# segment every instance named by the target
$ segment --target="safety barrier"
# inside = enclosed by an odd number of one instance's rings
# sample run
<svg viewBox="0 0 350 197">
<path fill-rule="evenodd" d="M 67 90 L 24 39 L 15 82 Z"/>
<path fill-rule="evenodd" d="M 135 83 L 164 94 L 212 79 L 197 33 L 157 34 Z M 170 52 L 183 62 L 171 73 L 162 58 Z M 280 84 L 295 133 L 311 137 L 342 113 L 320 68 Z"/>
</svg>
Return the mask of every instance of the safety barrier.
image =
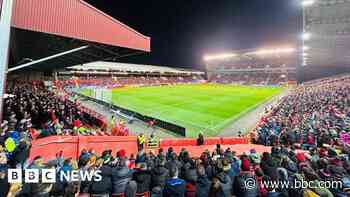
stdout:
<svg viewBox="0 0 350 197">
<path fill-rule="evenodd" d="M 79 155 L 82 150 L 85 149 L 87 150 L 92 149 L 98 154 L 100 154 L 105 150 L 112 149 L 112 154 L 116 155 L 116 151 L 123 149 L 127 150 L 128 154 L 137 152 L 137 145 L 135 136 L 51 136 L 46 138 L 38 139 L 33 141 L 31 150 L 30 155 L 30 160 L 36 156 L 40 155 L 46 160 L 50 160 L 55 158 L 56 154 L 62 151 L 65 158 L 71 157 L 76 159 Z"/>
<path fill-rule="evenodd" d="M 112 149 L 112 154 L 116 155 L 116 151 L 123 149 L 126 150 L 128 155 L 132 153 L 137 153 L 137 136 L 52 136 L 43 138 L 32 141 L 32 146 L 30 154 L 30 160 L 36 156 L 40 155 L 46 160 L 50 160 L 55 158 L 56 154 L 62 151 L 65 158 L 71 157 L 76 159 L 79 155 L 82 150 L 85 149 L 87 150 L 92 149 L 98 154 L 100 154 L 105 150 Z M 192 147 L 196 149 L 196 139 L 192 138 L 176 138 L 172 139 L 164 139 L 160 140 L 159 148 L 163 148 L 174 147 L 174 148 L 187 147 Z M 205 138 L 205 142 L 204 146 L 212 146 L 216 144 L 229 145 L 245 144 L 249 144 L 249 138 L 236 138 L 232 137 L 222 138 L 218 137 L 216 138 Z M 201 149 L 200 147 L 197 149 Z"/>
<path fill-rule="evenodd" d="M 249 138 L 231 137 L 210 137 L 208 138 L 204 138 L 204 145 L 209 145 L 224 144 L 228 145 L 243 144 L 249 144 L 250 141 Z M 182 138 L 174 139 L 170 138 L 168 139 L 161 139 L 160 143 L 160 147 L 179 146 L 193 146 L 197 145 L 197 139 L 193 138 Z"/>
<path fill-rule="evenodd" d="M 103 115 L 93 110 L 88 108 L 81 105 L 78 105 L 77 107 L 80 111 L 89 115 L 94 118 L 95 118 L 97 124 L 103 129 L 105 129 L 107 126 L 107 118 Z M 59 96 L 61 95 L 62 99 L 67 99 L 67 96 L 69 96 L 73 97 L 75 95 L 71 93 L 62 89 L 56 91 L 56 95 Z"/>
<path fill-rule="evenodd" d="M 88 114 L 96 119 L 96 121 L 98 125 L 99 126 L 104 129 L 107 127 L 107 122 L 106 117 L 98 113 L 93 110 L 87 108 L 83 106 L 79 106 L 78 109 L 84 113 Z"/>
</svg>

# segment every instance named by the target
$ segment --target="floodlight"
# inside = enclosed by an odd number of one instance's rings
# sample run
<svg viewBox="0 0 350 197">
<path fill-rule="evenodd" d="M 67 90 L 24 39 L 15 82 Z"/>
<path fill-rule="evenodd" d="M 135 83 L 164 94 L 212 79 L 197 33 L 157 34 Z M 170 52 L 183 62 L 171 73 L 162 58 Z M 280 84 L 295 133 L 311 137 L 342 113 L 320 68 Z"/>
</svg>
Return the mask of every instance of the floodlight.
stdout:
<svg viewBox="0 0 350 197">
<path fill-rule="evenodd" d="M 307 7 L 312 6 L 315 2 L 315 0 L 304 0 L 303 2 L 302 0 L 302 5 L 303 7 Z"/>
<path fill-rule="evenodd" d="M 310 40 L 311 36 L 311 33 L 305 32 L 304 32 L 302 36 L 302 39 L 305 40 Z"/>
<path fill-rule="evenodd" d="M 294 52 L 296 50 L 293 48 L 277 48 L 275 49 L 261 49 L 257 51 L 248 53 L 249 54 L 265 55 L 273 54 L 288 53 Z"/>
<path fill-rule="evenodd" d="M 310 54 L 306 53 L 301 54 L 305 57 L 310 56 L 308 55 Z"/>
<path fill-rule="evenodd" d="M 208 55 L 204 56 L 203 60 L 204 59 L 206 61 L 208 61 L 218 59 L 225 59 L 235 57 L 238 55 L 234 53 L 226 53 L 224 54 L 212 55 Z"/>
<path fill-rule="evenodd" d="M 303 51 L 306 51 L 310 49 L 311 48 L 307 46 L 303 46 Z"/>
</svg>

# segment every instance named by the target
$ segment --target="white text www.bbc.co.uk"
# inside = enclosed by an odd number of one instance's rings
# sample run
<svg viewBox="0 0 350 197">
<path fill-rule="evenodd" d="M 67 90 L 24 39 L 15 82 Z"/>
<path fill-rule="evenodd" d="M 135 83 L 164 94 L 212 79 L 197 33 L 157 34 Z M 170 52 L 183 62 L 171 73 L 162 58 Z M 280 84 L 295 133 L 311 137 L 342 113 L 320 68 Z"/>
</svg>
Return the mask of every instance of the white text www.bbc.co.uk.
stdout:
<svg viewBox="0 0 350 197">
<path fill-rule="evenodd" d="M 263 180 L 259 183 L 257 183 L 256 179 L 252 178 L 249 178 L 244 182 L 246 189 L 252 189 L 257 187 L 258 185 L 265 188 L 282 189 L 304 189 L 309 188 L 311 189 L 318 188 L 335 189 L 342 188 L 343 184 L 342 181 L 325 181 L 319 180 L 315 181 L 297 180 L 292 181 L 284 180 Z"/>
</svg>

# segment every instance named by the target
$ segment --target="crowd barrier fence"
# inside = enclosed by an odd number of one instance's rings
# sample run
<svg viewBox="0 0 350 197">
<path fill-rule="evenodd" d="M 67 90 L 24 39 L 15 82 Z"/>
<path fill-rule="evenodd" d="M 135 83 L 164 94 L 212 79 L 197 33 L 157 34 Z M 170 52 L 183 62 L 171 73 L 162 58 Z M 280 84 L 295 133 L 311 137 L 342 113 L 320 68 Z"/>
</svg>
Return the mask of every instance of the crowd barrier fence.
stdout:
<svg viewBox="0 0 350 197">
<path fill-rule="evenodd" d="M 78 158 L 80 153 L 83 149 L 87 150 L 92 149 L 99 155 L 105 150 L 112 150 L 112 154 L 116 156 L 116 152 L 122 149 L 126 150 L 128 155 L 137 153 L 137 136 L 51 136 L 49 137 L 43 138 L 32 141 L 32 146 L 30 154 L 30 160 L 39 155 L 43 157 L 46 161 L 47 160 L 55 159 L 56 153 L 57 155 L 61 150 L 65 159 L 70 157 L 76 159 Z M 223 137 L 214 137 L 212 138 L 205 138 L 204 141 L 205 141 L 204 145 L 213 145 L 217 144 L 226 145 L 249 144 L 249 138 Z M 161 139 L 159 144 L 159 148 L 163 148 L 172 146 L 175 147 L 185 147 L 196 146 L 196 139 L 192 138 L 176 138 L 172 139 Z"/>
</svg>

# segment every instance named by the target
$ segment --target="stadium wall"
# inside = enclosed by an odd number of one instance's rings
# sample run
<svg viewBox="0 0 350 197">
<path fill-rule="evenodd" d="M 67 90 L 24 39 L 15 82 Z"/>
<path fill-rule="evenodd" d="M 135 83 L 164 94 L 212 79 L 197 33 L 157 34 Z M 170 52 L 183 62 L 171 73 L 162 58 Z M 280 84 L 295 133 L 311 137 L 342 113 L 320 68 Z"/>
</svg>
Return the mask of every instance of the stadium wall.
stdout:
<svg viewBox="0 0 350 197">
<path fill-rule="evenodd" d="M 62 151 L 65 158 L 71 157 L 77 159 L 79 156 L 81 151 L 85 149 L 86 150 L 92 149 L 96 151 L 97 154 L 101 154 L 105 150 L 112 150 L 112 154 L 115 155 L 117 151 L 123 149 L 127 151 L 127 155 L 133 154 L 137 153 L 137 136 L 49 136 L 51 137 L 40 138 L 42 139 L 33 140 L 29 160 L 31 161 L 35 156 L 41 155 L 46 161 L 54 159 L 59 152 Z M 198 147 L 201 149 L 206 148 L 206 146 L 215 146 L 216 144 L 229 145 L 245 144 L 249 144 L 249 138 L 244 138 L 228 137 L 226 138 L 214 137 L 212 138 L 205 138 L 204 142 L 204 146 L 196 146 L 196 139 L 192 138 L 161 139 L 159 147 L 165 149 L 169 147 L 174 147 L 175 149 L 184 148 Z"/>
<path fill-rule="evenodd" d="M 17 71 L 13 73 L 12 73 L 7 76 L 9 82 L 10 81 L 16 80 L 23 81 L 31 81 L 38 80 L 42 81 L 53 80 L 52 72 L 47 72 L 31 71 L 27 70 L 23 71 Z"/>
</svg>

